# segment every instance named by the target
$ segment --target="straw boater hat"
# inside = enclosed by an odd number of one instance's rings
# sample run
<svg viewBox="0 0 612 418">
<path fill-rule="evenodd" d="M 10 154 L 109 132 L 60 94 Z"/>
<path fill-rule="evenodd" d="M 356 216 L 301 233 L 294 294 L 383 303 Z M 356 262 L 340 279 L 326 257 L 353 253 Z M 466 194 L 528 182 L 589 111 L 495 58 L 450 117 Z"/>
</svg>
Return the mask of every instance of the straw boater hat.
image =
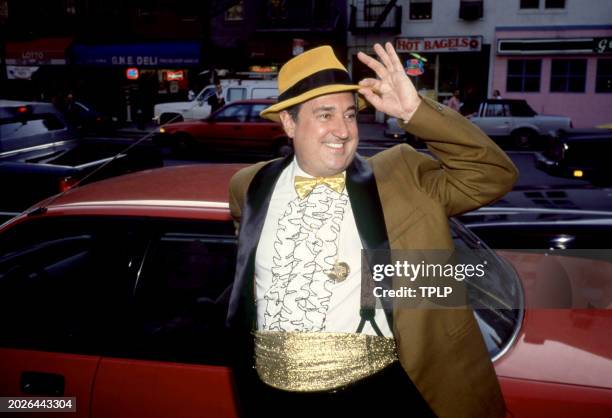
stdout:
<svg viewBox="0 0 612 418">
<path fill-rule="evenodd" d="M 263 110 L 260 115 L 265 118 L 278 122 L 280 121 L 279 113 L 297 104 L 302 103 L 318 96 L 332 93 L 357 91 L 360 87 L 352 82 L 347 70 L 337 58 L 330 46 L 321 46 L 305 52 L 293 58 L 283 65 L 279 73 L 278 80 L 279 95 L 277 103 Z M 364 99 L 360 95 L 359 100 L 359 109 L 363 109 L 366 104 Z"/>
</svg>

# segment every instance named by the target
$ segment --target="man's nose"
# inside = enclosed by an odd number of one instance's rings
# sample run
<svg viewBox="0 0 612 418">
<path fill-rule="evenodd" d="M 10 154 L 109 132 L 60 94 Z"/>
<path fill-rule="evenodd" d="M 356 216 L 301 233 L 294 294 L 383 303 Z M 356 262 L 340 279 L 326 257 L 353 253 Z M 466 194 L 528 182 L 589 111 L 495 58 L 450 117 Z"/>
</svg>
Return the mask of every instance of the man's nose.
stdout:
<svg viewBox="0 0 612 418">
<path fill-rule="evenodd" d="M 346 119 L 343 117 L 337 117 L 334 125 L 334 129 L 332 132 L 337 138 L 342 139 L 347 139 L 349 135 L 348 123 Z"/>
</svg>

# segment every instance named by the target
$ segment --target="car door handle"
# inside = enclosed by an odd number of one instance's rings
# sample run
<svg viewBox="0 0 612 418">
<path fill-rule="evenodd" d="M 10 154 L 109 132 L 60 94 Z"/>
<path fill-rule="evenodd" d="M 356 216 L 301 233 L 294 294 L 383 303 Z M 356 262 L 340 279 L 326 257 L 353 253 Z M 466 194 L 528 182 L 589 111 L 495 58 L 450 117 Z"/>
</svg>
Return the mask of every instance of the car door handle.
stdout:
<svg viewBox="0 0 612 418">
<path fill-rule="evenodd" d="M 238 126 L 234 126 L 233 129 L 236 130 L 242 130 L 242 127 Z"/>
<path fill-rule="evenodd" d="M 22 372 L 21 376 L 20 385 L 21 391 L 26 394 L 48 396 L 63 396 L 64 392 L 65 380 L 63 375 L 53 373 L 33 372 Z"/>
</svg>

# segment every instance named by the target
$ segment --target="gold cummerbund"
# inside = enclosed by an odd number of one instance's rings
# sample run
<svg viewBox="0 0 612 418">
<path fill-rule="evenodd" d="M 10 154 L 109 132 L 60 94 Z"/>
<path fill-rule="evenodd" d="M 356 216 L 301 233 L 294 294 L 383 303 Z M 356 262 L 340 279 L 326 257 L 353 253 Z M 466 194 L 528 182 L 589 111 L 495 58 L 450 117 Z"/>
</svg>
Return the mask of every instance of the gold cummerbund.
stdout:
<svg viewBox="0 0 612 418">
<path fill-rule="evenodd" d="M 255 331 L 255 362 L 258 375 L 263 382 L 278 389 L 300 392 L 327 391 L 343 387 L 380 371 L 397 359 L 395 342 L 393 338 L 361 334 L 346 333 L 298 332 Z"/>
</svg>

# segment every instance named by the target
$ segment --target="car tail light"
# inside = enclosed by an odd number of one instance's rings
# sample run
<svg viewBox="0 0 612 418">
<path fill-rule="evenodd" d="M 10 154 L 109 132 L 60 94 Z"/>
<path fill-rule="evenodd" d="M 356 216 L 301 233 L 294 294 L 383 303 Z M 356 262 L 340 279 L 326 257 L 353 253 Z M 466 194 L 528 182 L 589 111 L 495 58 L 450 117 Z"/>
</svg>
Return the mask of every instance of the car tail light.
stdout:
<svg viewBox="0 0 612 418">
<path fill-rule="evenodd" d="M 78 179 L 71 177 L 65 177 L 60 180 L 59 185 L 59 191 L 63 193 L 73 187 L 78 181 Z"/>
</svg>

